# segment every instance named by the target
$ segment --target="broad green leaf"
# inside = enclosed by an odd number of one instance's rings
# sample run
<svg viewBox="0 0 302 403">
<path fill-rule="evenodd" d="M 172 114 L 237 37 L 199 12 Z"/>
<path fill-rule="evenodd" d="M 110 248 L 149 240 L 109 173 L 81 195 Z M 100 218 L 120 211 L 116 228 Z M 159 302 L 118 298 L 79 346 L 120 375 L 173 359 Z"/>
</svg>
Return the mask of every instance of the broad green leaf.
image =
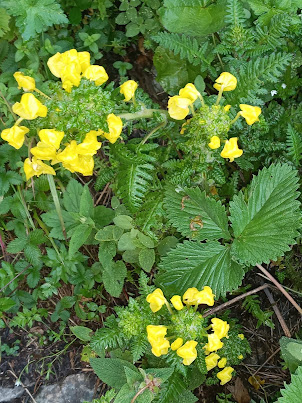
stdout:
<svg viewBox="0 0 302 403">
<path fill-rule="evenodd" d="M 133 220 L 132 217 L 125 215 L 117 215 L 113 220 L 114 224 L 123 229 L 125 229 L 129 230 L 133 228 L 133 223 L 132 225 Z"/>
<path fill-rule="evenodd" d="M 96 223 L 98 226 L 103 227 L 109 225 L 112 221 L 115 215 L 115 213 L 113 209 L 105 207 L 106 206 L 95 206 L 93 210 L 93 218 Z"/>
<path fill-rule="evenodd" d="M 91 217 L 93 213 L 94 204 L 93 203 L 93 199 L 90 193 L 88 186 L 86 185 L 83 190 L 83 192 L 80 199 L 80 207 L 79 212 L 82 216 L 87 217 Z"/>
<path fill-rule="evenodd" d="M 235 290 L 240 285 L 245 272 L 240 265 L 231 259 L 230 248 L 213 241 L 206 243 L 202 243 L 190 241 L 186 241 L 182 244 L 179 244 L 176 248 L 168 252 L 167 256 L 163 257 L 159 266 L 161 270 L 156 279 L 156 283 L 169 295 L 184 293 L 189 287 L 195 287 L 200 290 L 205 286 L 210 286 L 217 298 L 221 295 L 225 295 L 227 291 Z"/>
<path fill-rule="evenodd" d="M 295 199 L 300 195 L 297 191 L 298 185 L 297 171 L 287 164 L 277 164 L 264 169 L 253 179 L 248 192 L 248 199 L 246 203 L 242 190 L 230 204 L 230 210 L 231 214 L 230 218 L 234 232 L 235 239 L 232 245 L 232 253 L 236 259 L 247 265 L 254 265 L 258 263 L 269 263 L 270 260 L 275 260 L 289 250 L 291 245 L 295 243 L 295 239 L 298 235 L 299 221 L 300 216 L 298 210 L 300 203 Z"/>
<path fill-rule="evenodd" d="M 83 192 L 84 187 L 77 181 L 75 179 L 71 179 L 68 184 L 63 196 L 63 203 L 66 210 L 70 212 L 79 212 L 80 210 L 80 202 L 81 196 Z"/>
<path fill-rule="evenodd" d="M 216 240 L 221 238 L 230 239 L 230 235 L 228 229 L 228 220 L 225 209 L 221 202 L 209 197 L 198 188 L 194 188 L 181 190 L 176 189 L 170 185 L 167 190 L 164 203 L 169 220 L 177 229 L 183 235 L 192 239 L 201 240 Z"/>
<path fill-rule="evenodd" d="M 162 23 L 168 31 L 178 33 L 183 33 L 194 36 L 203 36 L 220 30 L 224 25 L 224 18 L 226 11 L 225 0 L 219 0 L 206 6 L 204 0 L 165 0 L 164 5 L 159 11 Z"/>
<path fill-rule="evenodd" d="M 302 340 L 299 340 L 288 338 L 284 336 L 280 338 L 280 344 L 282 356 L 291 373 L 295 372 L 298 366 L 302 366 Z"/>
<path fill-rule="evenodd" d="M 97 376 L 105 383 L 110 386 L 117 389 L 121 389 L 123 385 L 127 383 L 126 375 L 123 367 L 127 367 L 135 371 L 138 371 L 134 365 L 127 361 L 116 358 L 91 358 L 90 363 Z"/>
<path fill-rule="evenodd" d="M 131 250 L 135 250 L 136 248 L 136 246 L 130 232 L 126 232 L 128 233 L 124 233 L 120 238 L 118 242 L 118 248 L 120 251 Z"/>
<path fill-rule="evenodd" d="M 284 384 L 285 388 L 280 391 L 282 395 L 283 396 L 278 399 L 277 403 L 301 403 L 302 399 L 302 366 L 299 366 L 295 374 L 292 375 L 290 384 Z"/>
<path fill-rule="evenodd" d="M 98 254 L 99 260 L 103 266 L 110 264 L 113 258 L 116 254 L 116 245 L 115 241 L 101 241 L 99 247 L 99 252 Z"/>
<path fill-rule="evenodd" d="M 70 327 L 70 329 L 74 335 L 78 338 L 83 341 L 89 342 L 91 339 L 91 335 L 93 332 L 91 329 L 83 326 L 72 326 L 74 327 Z"/>
<path fill-rule="evenodd" d="M 119 297 L 122 291 L 124 284 L 124 280 L 127 274 L 127 270 L 125 265 L 122 260 L 115 262 L 111 261 L 109 265 L 103 266 L 103 270 L 102 277 L 105 289 L 108 293 L 114 297 Z"/>
<path fill-rule="evenodd" d="M 5 312 L 7 311 L 11 308 L 16 305 L 16 303 L 13 299 L 6 297 L 2 297 L 4 298 L 0 298 L 0 314 L 1 312 Z"/>
<path fill-rule="evenodd" d="M 146 247 L 149 248 L 154 248 L 154 243 L 152 239 L 148 236 L 147 236 L 140 232 L 138 232 L 138 239 L 141 243 L 142 244 Z"/>
<path fill-rule="evenodd" d="M 155 261 L 155 253 L 153 249 L 149 249 L 145 248 L 140 250 L 138 258 L 139 258 L 139 263 L 142 269 L 146 271 L 146 272 L 150 272 L 150 271 L 152 268 Z"/>
<path fill-rule="evenodd" d="M 72 258 L 74 255 L 78 250 L 85 242 L 88 238 L 92 230 L 93 229 L 89 226 L 85 225 L 79 225 L 74 231 L 69 243 L 69 258 Z"/>
</svg>

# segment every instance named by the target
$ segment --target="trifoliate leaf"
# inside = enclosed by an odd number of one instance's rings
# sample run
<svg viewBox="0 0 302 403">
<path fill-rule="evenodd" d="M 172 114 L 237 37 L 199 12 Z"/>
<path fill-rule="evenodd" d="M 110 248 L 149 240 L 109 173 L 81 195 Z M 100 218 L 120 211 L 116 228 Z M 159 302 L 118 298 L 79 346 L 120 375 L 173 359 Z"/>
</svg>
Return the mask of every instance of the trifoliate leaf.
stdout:
<svg viewBox="0 0 302 403">
<path fill-rule="evenodd" d="M 275 260 L 289 250 L 289 245 L 295 244 L 295 239 L 298 235 L 297 229 L 300 227 L 298 210 L 299 202 L 295 199 L 300 195 L 297 191 L 298 185 L 297 171 L 287 164 L 277 164 L 263 169 L 252 181 L 248 194 L 248 200 L 245 201 L 244 193 L 241 191 L 230 204 L 231 220 L 235 238 L 231 250 L 235 258 L 247 265 L 254 265 L 258 263 L 269 263 L 270 260 Z"/>
<path fill-rule="evenodd" d="M 179 244 L 176 248 L 170 251 L 162 260 L 159 266 L 162 270 L 156 280 L 157 284 L 169 295 L 177 294 L 179 295 L 183 293 L 190 287 L 195 287 L 200 290 L 206 285 L 211 287 L 216 297 L 227 294 L 225 292 L 238 288 L 244 275 L 244 271 L 241 266 L 232 259 L 230 253 L 230 248 L 213 241 L 206 243 L 202 243 L 190 241 L 185 241 L 183 244 Z"/>
</svg>

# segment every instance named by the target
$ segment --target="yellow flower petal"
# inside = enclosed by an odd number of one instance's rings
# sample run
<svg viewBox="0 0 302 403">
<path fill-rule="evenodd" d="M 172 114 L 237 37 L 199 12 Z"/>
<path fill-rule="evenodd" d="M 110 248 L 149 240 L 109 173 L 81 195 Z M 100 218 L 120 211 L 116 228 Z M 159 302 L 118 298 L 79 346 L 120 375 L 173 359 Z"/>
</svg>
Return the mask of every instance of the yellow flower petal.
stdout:
<svg viewBox="0 0 302 403">
<path fill-rule="evenodd" d="M 177 355 L 183 358 L 183 364 L 186 365 L 190 365 L 197 357 L 197 352 L 196 347 L 198 343 L 195 341 L 192 340 L 187 342 L 184 345 L 177 350 Z"/>
<path fill-rule="evenodd" d="M 209 306 L 213 306 L 214 304 L 214 295 L 211 288 L 207 286 L 204 286 L 203 290 L 196 293 L 194 298 L 195 298 L 197 304 L 205 304 Z"/>
<path fill-rule="evenodd" d="M 133 80 L 129 80 L 125 82 L 120 86 L 120 93 L 124 95 L 125 97 L 125 101 L 127 101 L 131 100 L 134 96 L 136 90 L 138 86 L 138 84 Z"/>
<path fill-rule="evenodd" d="M 47 174 L 56 175 L 56 174 L 53 168 L 39 160 L 34 157 L 33 157 L 31 161 L 28 157 L 24 162 L 24 171 L 26 176 L 26 180 L 28 180 L 32 177 L 35 176 L 39 176 L 42 174 Z"/>
<path fill-rule="evenodd" d="M 234 370 L 232 367 L 225 367 L 223 370 L 217 373 L 217 376 L 220 381 L 220 385 L 223 385 L 230 381 L 232 379 L 232 375 L 231 375 Z"/>
<path fill-rule="evenodd" d="M 223 368 L 225 367 L 227 362 L 227 358 L 225 357 L 224 357 L 218 362 L 218 366 L 219 368 Z"/>
<path fill-rule="evenodd" d="M 81 79 L 80 72 L 81 72 L 78 64 L 74 63 L 70 63 L 63 68 L 61 72 L 62 86 L 67 92 L 71 92 L 72 87 L 74 86 L 78 87 L 80 84 Z"/>
<path fill-rule="evenodd" d="M 35 90 L 35 82 L 34 78 L 27 76 L 26 76 L 21 72 L 17 72 L 13 75 L 16 80 L 18 84 L 19 88 L 23 88 L 24 91 L 31 91 Z"/>
<path fill-rule="evenodd" d="M 20 116 L 21 117 L 28 120 L 32 120 L 38 117 L 45 117 L 47 114 L 47 107 L 40 102 L 34 95 L 30 93 L 27 93 L 22 95 L 20 103 L 19 102 L 15 103 L 12 107 L 13 112 Z"/>
<path fill-rule="evenodd" d="M 176 310 L 182 310 L 184 306 L 181 300 L 181 296 L 177 295 L 174 295 L 170 300 Z"/>
<path fill-rule="evenodd" d="M 212 318 L 211 320 L 212 324 L 212 328 L 214 332 L 219 338 L 220 339 L 224 337 L 227 337 L 228 339 L 229 324 L 225 321 L 222 320 L 218 318 Z"/>
<path fill-rule="evenodd" d="M 59 78 L 61 77 L 61 72 L 65 64 L 64 64 L 61 53 L 57 52 L 55 55 L 49 58 L 47 64 L 50 70 L 53 75 Z"/>
<path fill-rule="evenodd" d="M 16 125 L 11 128 L 5 129 L 4 129 L 1 134 L 1 138 L 6 141 L 13 147 L 17 149 L 20 149 L 24 142 L 25 136 L 29 131 L 29 129 L 24 126 L 16 126 Z"/>
<path fill-rule="evenodd" d="M 104 67 L 96 65 L 90 65 L 85 71 L 83 75 L 83 77 L 84 77 L 90 80 L 94 81 L 96 86 L 99 86 L 106 82 L 108 79 L 109 78 L 104 68 Z"/>
<path fill-rule="evenodd" d="M 243 153 L 243 150 L 239 149 L 237 143 L 238 139 L 239 138 L 235 137 L 228 140 L 227 139 L 225 145 L 220 155 L 224 158 L 229 158 L 231 163 L 232 162 L 233 162 L 235 158 L 236 158 L 240 157 Z"/>
<path fill-rule="evenodd" d="M 208 342 L 206 346 L 206 350 L 207 350 L 210 352 L 216 351 L 223 347 L 224 343 L 222 342 L 221 341 L 217 335 L 218 334 L 212 333 L 214 334 L 208 334 Z"/>
<path fill-rule="evenodd" d="M 245 104 L 240 104 L 240 108 L 241 110 L 240 114 L 244 117 L 248 125 L 251 125 L 256 122 L 259 121 L 259 116 L 261 113 L 262 112 L 260 107 L 247 105 Z"/>
<path fill-rule="evenodd" d="M 216 81 L 216 84 L 214 84 L 214 88 L 219 91 L 220 91 L 221 88 L 224 91 L 230 91 L 235 89 L 237 85 L 237 81 L 236 77 L 231 74 L 227 72 L 223 72 L 215 81 Z"/>
<path fill-rule="evenodd" d="M 184 293 L 183 298 L 183 302 L 187 305 L 195 305 L 197 301 L 195 297 L 198 292 L 198 289 L 194 287 L 192 288 L 190 288 Z"/>
<path fill-rule="evenodd" d="M 209 371 L 215 367 L 216 367 L 219 358 L 220 358 L 218 354 L 216 353 L 212 353 L 205 358 L 205 359 L 207 370 L 208 371 Z"/>
<path fill-rule="evenodd" d="M 179 96 L 184 98 L 188 98 L 191 102 L 192 104 L 198 97 L 202 96 L 201 95 L 194 85 L 195 84 L 189 83 L 186 86 L 179 91 Z"/>
<path fill-rule="evenodd" d="M 171 345 L 171 349 L 174 351 L 180 348 L 183 344 L 183 339 L 181 338 L 177 338 Z"/>
<path fill-rule="evenodd" d="M 57 160 L 63 163 L 72 164 L 77 164 L 78 162 L 77 144 L 75 140 L 72 140 L 63 151 L 57 154 Z"/>
<path fill-rule="evenodd" d="M 163 339 L 159 339 L 155 342 L 151 344 L 152 346 L 152 352 L 155 356 L 159 357 L 168 353 L 168 350 L 170 346 L 170 342 L 166 339 L 162 338 Z"/>
<path fill-rule="evenodd" d="M 58 131 L 51 129 L 43 129 L 39 131 L 38 135 L 41 141 L 55 147 L 55 149 L 59 149 L 60 145 L 61 142 L 64 137 L 64 132 L 62 131 Z"/>
<path fill-rule="evenodd" d="M 84 52 L 78 52 L 77 54 L 78 58 L 81 68 L 81 72 L 83 73 L 90 65 L 90 53 L 86 51 L 82 51 Z"/>
<path fill-rule="evenodd" d="M 55 147 L 44 142 L 38 142 L 37 146 L 30 149 L 32 155 L 34 155 L 37 159 L 44 160 L 51 160 L 55 159 L 56 155 L 56 151 Z"/>
<path fill-rule="evenodd" d="M 102 143 L 97 141 L 97 137 L 99 134 L 99 132 L 92 130 L 86 134 L 85 138 L 82 143 L 80 143 L 77 147 L 77 153 L 83 155 L 88 155 L 92 156 L 92 155 L 96 154 L 97 150 L 101 148 Z"/>
<path fill-rule="evenodd" d="M 147 302 L 150 303 L 150 309 L 153 311 L 151 312 L 156 312 L 160 310 L 164 304 L 165 304 L 166 300 L 161 289 L 157 288 L 154 292 L 148 295 L 146 299 Z"/>
<path fill-rule="evenodd" d="M 117 116 L 112 113 L 107 116 L 107 121 L 109 129 L 109 133 L 103 133 L 103 135 L 111 144 L 115 143 L 120 136 L 121 132 L 122 132 L 123 124 L 121 118 Z"/>
<path fill-rule="evenodd" d="M 221 144 L 220 142 L 220 138 L 217 136 L 212 136 L 210 140 L 210 144 L 209 142 L 208 145 L 211 149 L 215 149 L 219 148 Z"/>
<path fill-rule="evenodd" d="M 185 118 L 189 113 L 189 105 L 192 103 L 190 99 L 181 97 L 179 96 L 174 96 L 169 99 L 168 104 L 168 110 L 170 117 L 177 120 L 181 120 Z"/>
</svg>

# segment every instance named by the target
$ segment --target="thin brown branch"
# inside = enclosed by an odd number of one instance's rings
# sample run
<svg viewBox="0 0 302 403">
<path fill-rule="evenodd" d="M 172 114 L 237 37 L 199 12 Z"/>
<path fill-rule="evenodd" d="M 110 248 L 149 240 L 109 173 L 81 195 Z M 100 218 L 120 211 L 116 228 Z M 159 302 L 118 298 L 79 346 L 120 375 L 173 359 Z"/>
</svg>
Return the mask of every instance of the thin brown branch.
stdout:
<svg viewBox="0 0 302 403">
<path fill-rule="evenodd" d="M 277 317 L 282 328 L 284 332 L 285 336 L 291 338 L 291 334 L 290 331 L 287 326 L 277 305 L 274 299 L 272 294 L 268 289 L 264 289 L 264 291 L 266 294 Z"/>
</svg>

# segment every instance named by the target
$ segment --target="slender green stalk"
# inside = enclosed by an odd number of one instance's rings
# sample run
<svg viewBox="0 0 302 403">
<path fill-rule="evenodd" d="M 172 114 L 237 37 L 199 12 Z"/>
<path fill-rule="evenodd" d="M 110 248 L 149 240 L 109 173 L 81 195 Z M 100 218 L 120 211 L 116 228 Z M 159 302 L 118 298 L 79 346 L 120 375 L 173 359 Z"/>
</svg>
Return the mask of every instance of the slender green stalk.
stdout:
<svg viewBox="0 0 302 403">
<path fill-rule="evenodd" d="M 162 127 L 165 127 L 167 123 L 166 119 L 165 121 L 160 124 L 157 126 L 146 135 L 142 140 L 139 145 L 138 149 L 139 149 L 141 145 L 145 144 L 152 135 L 158 130 Z"/>
<path fill-rule="evenodd" d="M 215 104 L 218 105 L 219 105 L 220 102 L 222 97 L 223 89 L 223 87 L 222 84 L 218 94 L 217 99 Z"/>
<path fill-rule="evenodd" d="M 35 226 L 33 221 L 26 204 L 22 191 L 19 185 L 17 186 L 20 200 L 23 206 L 25 212 L 30 224 L 34 230 L 35 228 Z"/>
<path fill-rule="evenodd" d="M 241 114 L 239 111 L 236 116 L 230 123 L 230 125 L 234 124 L 238 119 L 241 115 Z"/>
<path fill-rule="evenodd" d="M 65 226 L 64 222 L 61 208 L 57 192 L 54 181 L 53 175 L 47 174 L 48 181 L 49 183 L 50 189 L 55 206 L 61 225 L 64 237 L 67 242 L 67 238 Z"/>
<path fill-rule="evenodd" d="M 16 122 L 17 118 L 16 116 L 12 110 L 11 106 L 10 105 L 1 91 L 0 90 L 0 95 L 4 101 L 13 117 Z"/>
<path fill-rule="evenodd" d="M 144 109 L 140 111 L 133 113 L 127 113 L 119 114 L 118 116 L 121 118 L 128 120 L 133 120 L 145 118 L 150 118 L 152 117 L 154 113 L 159 113 L 167 118 L 169 116 L 167 111 L 160 109 Z"/>
</svg>

